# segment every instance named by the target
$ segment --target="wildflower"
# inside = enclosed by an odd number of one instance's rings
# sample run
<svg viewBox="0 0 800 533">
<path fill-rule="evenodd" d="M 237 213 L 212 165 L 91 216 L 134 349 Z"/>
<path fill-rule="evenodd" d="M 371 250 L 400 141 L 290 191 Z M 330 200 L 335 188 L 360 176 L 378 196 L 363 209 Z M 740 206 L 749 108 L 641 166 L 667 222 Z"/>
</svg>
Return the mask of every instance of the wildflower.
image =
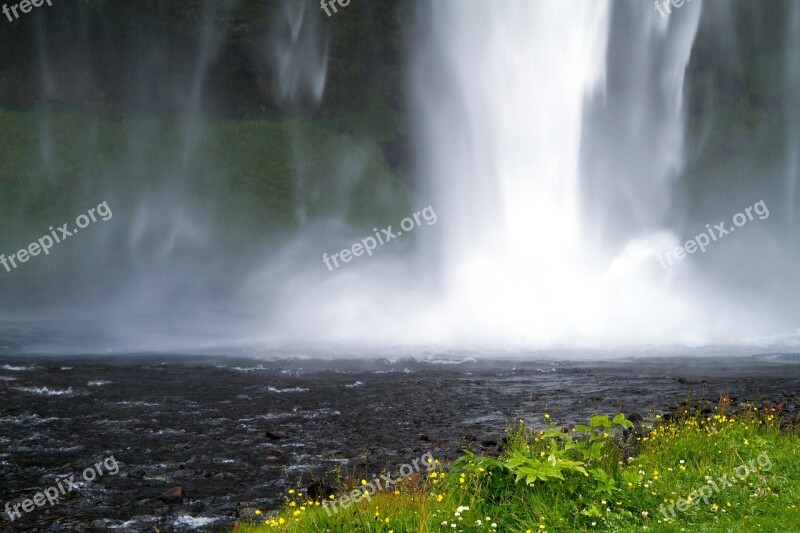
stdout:
<svg viewBox="0 0 800 533">
<path fill-rule="evenodd" d="M 549 419 L 550 417 L 550 415 L 546 413 L 545 412 L 544 417 L 545 419 Z"/>
<path fill-rule="evenodd" d="M 264 513 L 260 510 L 256 510 L 255 513 L 255 515 L 260 516 Z"/>
<path fill-rule="evenodd" d="M 715 503 L 711 505 L 710 509 L 712 512 L 716 512 L 719 508 L 719 506 Z"/>
<path fill-rule="evenodd" d="M 361 485 L 363 486 L 367 485 L 367 481 L 366 479 L 362 479 L 361 481 Z"/>
</svg>

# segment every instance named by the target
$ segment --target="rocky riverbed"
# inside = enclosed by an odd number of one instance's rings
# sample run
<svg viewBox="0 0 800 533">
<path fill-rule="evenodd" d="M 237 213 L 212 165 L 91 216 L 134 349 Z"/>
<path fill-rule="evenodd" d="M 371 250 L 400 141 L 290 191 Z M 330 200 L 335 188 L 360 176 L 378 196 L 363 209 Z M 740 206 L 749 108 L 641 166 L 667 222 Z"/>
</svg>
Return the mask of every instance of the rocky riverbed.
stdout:
<svg viewBox="0 0 800 533">
<path fill-rule="evenodd" d="M 508 422 L 521 418 L 538 425 L 545 410 L 558 423 L 573 424 L 596 412 L 667 413 L 690 394 L 697 400 L 714 400 L 727 393 L 736 399 L 784 402 L 785 413 L 796 417 L 800 379 L 800 356 L 789 354 L 725 357 L 636 358 L 595 362 L 533 360 L 479 360 L 451 354 L 448 358 L 348 359 L 327 360 L 307 358 L 272 360 L 210 356 L 0 357 L 0 505 L 18 503 L 74 475 L 80 482 L 52 506 L 46 503 L 11 523 L 6 513 L 0 520 L 0 531 L 160 531 L 224 531 L 231 527 L 239 511 L 276 508 L 290 485 L 301 485 L 338 467 L 357 475 L 392 470 L 429 451 L 442 460 L 451 459 L 465 446 L 484 453 L 496 452 Z M 112 455 L 120 469 L 85 483 L 80 473 Z"/>
</svg>

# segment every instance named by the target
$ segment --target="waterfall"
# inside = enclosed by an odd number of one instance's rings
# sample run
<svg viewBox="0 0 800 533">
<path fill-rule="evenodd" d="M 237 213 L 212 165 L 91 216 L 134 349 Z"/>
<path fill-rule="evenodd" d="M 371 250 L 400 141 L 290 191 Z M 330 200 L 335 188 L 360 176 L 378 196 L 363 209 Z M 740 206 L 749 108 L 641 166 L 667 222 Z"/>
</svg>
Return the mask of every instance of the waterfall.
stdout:
<svg viewBox="0 0 800 533">
<path fill-rule="evenodd" d="M 674 338 L 676 329 L 684 342 L 703 337 L 680 290 L 667 291 L 653 252 L 678 240 L 662 226 L 670 208 L 671 189 L 683 162 L 684 101 L 683 82 L 701 12 L 700 3 L 688 4 L 666 21 L 646 7 L 599 2 L 571 3 L 549 1 L 503 0 L 473 10 L 462 2 L 436 0 L 428 4 L 429 37 L 417 59 L 416 93 L 424 171 L 433 183 L 428 189 L 439 209 L 443 232 L 441 272 L 446 314 L 457 338 L 550 346 L 586 342 L 636 343 Z"/>
<path fill-rule="evenodd" d="M 791 14 L 787 21 L 787 62 L 786 66 L 787 78 L 786 92 L 787 96 L 787 110 L 786 115 L 788 123 L 787 142 L 787 215 L 790 229 L 794 222 L 794 210 L 798 201 L 797 194 L 798 177 L 800 176 L 800 4 L 794 2 L 791 7 Z"/>
</svg>

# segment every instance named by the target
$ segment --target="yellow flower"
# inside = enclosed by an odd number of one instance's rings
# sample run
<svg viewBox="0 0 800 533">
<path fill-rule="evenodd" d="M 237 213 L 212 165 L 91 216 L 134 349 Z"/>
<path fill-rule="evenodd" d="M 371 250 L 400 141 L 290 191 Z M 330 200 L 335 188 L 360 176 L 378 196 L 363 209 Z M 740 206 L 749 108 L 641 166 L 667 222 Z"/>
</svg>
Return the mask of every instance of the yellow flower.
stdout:
<svg viewBox="0 0 800 533">
<path fill-rule="evenodd" d="M 294 494 L 295 492 L 295 490 L 293 489 L 291 489 L 287 492 L 290 494 Z"/>
<path fill-rule="evenodd" d="M 550 415 L 546 413 L 545 412 L 544 417 L 545 419 L 549 419 L 550 417 Z"/>
<path fill-rule="evenodd" d="M 256 510 L 255 513 L 255 515 L 260 516 L 263 514 L 261 510 Z"/>
<path fill-rule="evenodd" d="M 441 494 L 437 496 L 437 502 L 441 502 L 443 499 L 443 494 L 442 496 Z"/>
<path fill-rule="evenodd" d="M 744 445 L 747 446 L 749 445 L 749 443 L 748 439 L 744 439 Z"/>
<path fill-rule="evenodd" d="M 712 504 L 710 509 L 711 509 L 712 512 L 716 512 L 718 510 L 719 506 L 715 503 L 713 504 Z"/>
</svg>

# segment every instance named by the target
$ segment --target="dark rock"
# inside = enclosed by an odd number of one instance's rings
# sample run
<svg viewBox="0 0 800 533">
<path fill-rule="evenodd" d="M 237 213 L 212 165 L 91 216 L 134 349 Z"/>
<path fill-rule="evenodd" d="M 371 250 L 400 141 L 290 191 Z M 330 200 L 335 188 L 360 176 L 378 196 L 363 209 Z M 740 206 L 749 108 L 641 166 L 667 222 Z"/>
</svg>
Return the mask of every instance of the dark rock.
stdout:
<svg viewBox="0 0 800 533">
<path fill-rule="evenodd" d="M 644 420 L 643 416 L 640 413 L 636 412 L 632 412 L 627 418 L 629 421 L 635 424 L 639 424 Z"/>
<path fill-rule="evenodd" d="M 160 498 L 162 502 L 169 504 L 182 502 L 185 497 L 184 489 L 180 486 L 176 486 L 166 491 Z"/>
<path fill-rule="evenodd" d="M 249 520 L 255 520 L 260 517 L 256 513 L 259 509 L 258 503 L 253 502 L 239 502 L 237 509 L 237 516 L 242 519 Z"/>
<path fill-rule="evenodd" d="M 268 430 L 265 435 L 268 439 L 273 440 L 280 440 L 289 438 L 289 434 L 285 431 L 279 430 Z"/>
</svg>

